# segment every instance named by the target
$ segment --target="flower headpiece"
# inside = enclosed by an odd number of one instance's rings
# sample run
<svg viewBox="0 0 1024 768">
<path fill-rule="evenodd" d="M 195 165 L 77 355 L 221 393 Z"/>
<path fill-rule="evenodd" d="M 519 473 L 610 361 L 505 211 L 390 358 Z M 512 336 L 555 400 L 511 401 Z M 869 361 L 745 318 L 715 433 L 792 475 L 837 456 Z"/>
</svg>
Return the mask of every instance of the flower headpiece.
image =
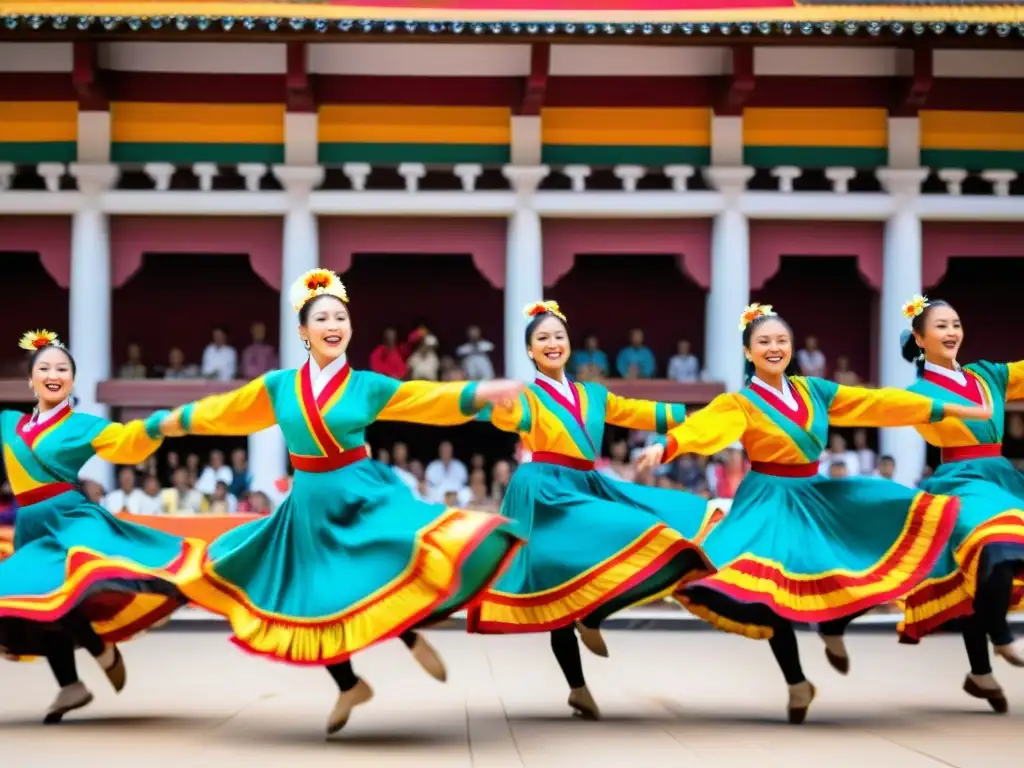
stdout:
<svg viewBox="0 0 1024 768">
<path fill-rule="evenodd" d="M 746 307 L 741 316 L 739 327 L 739 331 L 744 331 L 748 325 L 759 317 L 767 317 L 776 315 L 772 305 L 764 305 L 757 303 L 752 303 Z"/>
<path fill-rule="evenodd" d="M 905 303 L 902 308 L 902 312 L 905 318 L 912 321 L 916 317 L 920 316 L 929 305 L 930 303 L 927 297 L 919 294 L 912 297 L 911 300 Z"/>
<path fill-rule="evenodd" d="M 554 315 L 567 323 L 567 318 L 560 310 L 558 303 L 554 301 L 538 301 L 527 305 L 523 311 L 525 317 L 532 318 L 545 313 L 549 313 Z"/>
<path fill-rule="evenodd" d="M 19 342 L 19 347 L 24 350 L 32 352 L 51 346 L 63 349 L 64 345 L 59 340 L 58 335 L 54 332 L 43 329 L 25 332 L 22 336 Z"/>
<path fill-rule="evenodd" d="M 333 296 L 344 302 L 348 303 L 348 296 L 344 285 L 337 274 L 330 270 L 322 269 L 315 269 L 307 272 L 300 277 L 292 284 L 289 295 L 290 301 L 296 311 L 301 311 L 302 307 L 313 299 L 323 295 Z"/>
</svg>

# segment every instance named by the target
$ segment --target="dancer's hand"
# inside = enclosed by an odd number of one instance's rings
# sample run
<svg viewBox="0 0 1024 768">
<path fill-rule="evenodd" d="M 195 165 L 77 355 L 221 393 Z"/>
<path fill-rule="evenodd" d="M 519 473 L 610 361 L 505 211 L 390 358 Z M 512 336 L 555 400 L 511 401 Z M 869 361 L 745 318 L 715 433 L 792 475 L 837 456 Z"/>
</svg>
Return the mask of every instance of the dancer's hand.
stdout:
<svg viewBox="0 0 1024 768">
<path fill-rule="evenodd" d="M 987 405 L 981 406 L 968 406 L 951 403 L 945 403 L 943 413 L 945 417 L 952 417 L 964 420 L 973 420 L 986 421 L 992 417 L 993 413 L 991 407 Z"/>
<path fill-rule="evenodd" d="M 181 425 L 180 414 L 175 411 L 167 415 L 160 423 L 160 430 L 161 434 L 167 437 L 181 437 L 187 434 Z"/>
<path fill-rule="evenodd" d="M 506 408 L 512 408 L 516 397 L 524 390 L 525 385 L 518 381 L 502 379 L 482 382 L 477 387 L 475 397 L 479 404 L 490 403 Z"/>
<path fill-rule="evenodd" d="M 636 460 L 636 467 L 637 471 L 642 472 L 660 465 L 663 460 L 665 449 L 663 445 L 659 444 L 655 444 L 650 446 L 640 453 Z"/>
</svg>

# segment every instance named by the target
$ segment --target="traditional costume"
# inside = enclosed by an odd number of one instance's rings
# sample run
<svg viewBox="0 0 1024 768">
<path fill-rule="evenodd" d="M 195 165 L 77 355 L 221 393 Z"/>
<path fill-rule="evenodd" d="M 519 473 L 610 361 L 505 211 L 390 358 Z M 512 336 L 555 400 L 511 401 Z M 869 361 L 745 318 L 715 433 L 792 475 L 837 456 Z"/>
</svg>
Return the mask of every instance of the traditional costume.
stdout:
<svg viewBox="0 0 1024 768">
<path fill-rule="evenodd" d="M 444 667 L 426 641 L 409 630 L 446 617 L 471 602 L 495 579 L 522 541 L 507 520 L 497 515 L 420 502 L 390 468 L 369 458 L 364 430 L 377 419 L 453 426 L 473 420 L 479 409 L 474 405 L 477 383 L 400 382 L 377 373 L 353 370 L 343 355 L 321 370 L 312 357 L 299 369 L 273 371 L 232 392 L 202 399 L 175 411 L 184 432 L 200 435 L 246 435 L 280 424 L 295 472 L 290 494 L 271 516 L 236 528 L 213 542 L 201 573 L 185 587 L 191 600 L 230 619 L 236 644 L 253 653 L 291 664 L 329 666 L 343 693 L 327 726 L 330 733 L 343 727 L 353 706 L 373 696 L 368 684 L 355 678 L 347 661 L 352 654 L 377 642 L 400 635 L 430 674 L 444 680 Z M 296 311 L 323 293 L 348 301 L 343 285 L 334 273 L 316 269 L 298 280 L 291 294 Z"/>
<path fill-rule="evenodd" d="M 125 684 L 125 667 L 114 643 L 127 639 L 161 621 L 186 601 L 176 587 L 181 573 L 202 561 L 204 545 L 120 520 L 99 505 L 88 500 L 77 481 L 79 470 L 93 455 L 114 463 L 134 465 L 147 459 L 162 443 L 158 425 L 167 412 L 158 412 L 145 420 L 122 424 L 74 411 L 67 399 L 55 408 L 30 414 L 12 411 L 0 412 L 0 434 L 7 474 L 19 508 L 15 522 L 14 553 L 0 563 L 0 643 L 9 659 L 45 655 L 63 689 L 47 714 L 47 722 L 59 721 L 65 713 L 90 703 L 92 695 L 78 679 L 73 657 L 74 641 L 88 649 L 98 660 L 117 691 Z M 21 346 L 31 350 L 60 345 L 55 334 L 44 331 L 25 335 Z"/>
<path fill-rule="evenodd" d="M 678 598 L 690 611 L 720 629 L 757 639 L 768 639 L 790 686 L 790 721 L 802 723 L 815 691 L 803 676 L 791 622 L 820 623 L 827 644 L 853 616 L 902 596 L 925 577 L 940 555 L 956 521 L 958 501 L 953 497 L 923 493 L 883 479 L 858 477 L 832 480 L 818 474 L 818 460 L 826 444 L 829 425 L 893 427 L 933 423 L 943 418 L 942 403 L 920 395 L 892 389 L 873 390 L 839 385 L 819 378 L 783 377 L 783 390 L 777 390 L 754 376 L 742 391 L 721 395 L 666 435 L 663 461 L 668 462 L 685 453 L 712 455 L 741 440 L 752 468 L 741 484 L 727 516 L 707 536 L 703 549 L 719 571 L 678 591 Z M 844 673 L 848 664 L 844 650 L 826 648 L 831 663 Z M 755 304 L 744 313 L 745 323 L 772 311 Z"/>
<path fill-rule="evenodd" d="M 919 486 L 930 493 L 956 495 L 961 500 L 961 511 L 949 543 L 929 577 L 906 596 L 904 620 L 899 629 L 901 642 L 914 643 L 952 620 L 963 619 L 963 634 L 972 669 L 963 686 L 967 694 L 987 700 L 998 713 L 1009 709 L 1002 689 L 992 678 L 987 639 L 991 639 L 997 653 L 1016 666 L 1024 666 L 1005 618 L 1008 610 L 1024 602 L 1024 583 L 1018 578 L 1024 568 L 1024 476 L 1002 454 L 1005 401 L 1024 398 L 1024 360 L 1008 364 L 983 361 L 951 369 L 932 364 L 922 358 L 917 361 L 919 378 L 909 390 L 942 402 L 992 406 L 992 417 L 985 422 L 954 419 L 916 428 L 928 443 L 941 448 L 942 465 Z M 909 320 L 923 313 L 928 299 L 918 296 L 903 308 Z"/>
<path fill-rule="evenodd" d="M 520 523 L 529 540 L 486 596 L 468 612 L 468 630 L 481 633 L 517 633 L 553 631 L 551 643 L 572 691 L 568 704 L 583 715 L 597 717 L 597 710 L 584 682 L 574 630 L 574 623 L 586 645 L 598 655 L 608 655 L 597 626 L 604 618 L 623 608 L 669 593 L 683 580 L 714 572 L 697 542 L 714 520 L 705 499 L 686 493 L 613 480 L 595 470 L 606 423 L 632 429 L 662 432 L 684 421 L 685 406 L 619 397 L 601 384 L 552 379 L 540 373 L 510 408 L 493 407 L 488 418 L 500 429 L 518 433 L 532 458 L 514 472 L 502 503 L 502 514 Z M 528 318 L 548 313 L 565 320 L 555 302 L 527 306 Z"/>
</svg>

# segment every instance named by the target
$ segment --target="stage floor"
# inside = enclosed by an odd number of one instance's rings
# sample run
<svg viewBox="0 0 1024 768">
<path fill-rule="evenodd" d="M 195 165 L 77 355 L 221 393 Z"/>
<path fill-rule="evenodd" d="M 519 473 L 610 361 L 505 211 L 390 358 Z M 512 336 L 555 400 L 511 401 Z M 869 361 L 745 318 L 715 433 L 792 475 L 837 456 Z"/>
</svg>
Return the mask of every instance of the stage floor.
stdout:
<svg viewBox="0 0 1024 768">
<path fill-rule="evenodd" d="M 934 637 L 916 648 L 899 646 L 891 634 L 855 633 L 848 639 L 854 665 L 849 679 L 828 668 L 817 636 L 801 634 L 806 671 L 820 693 L 805 727 L 784 724 L 785 687 L 766 644 L 711 632 L 607 631 L 610 660 L 585 655 L 585 671 L 606 718 L 597 724 L 572 719 L 565 704 L 567 693 L 544 636 L 481 638 L 450 631 L 430 633 L 448 663 L 450 682 L 442 686 L 421 672 L 398 641 L 359 655 L 356 667 L 376 687 L 376 700 L 356 711 L 346 730 L 327 741 L 322 728 L 334 700 L 333 683 L 321 670 L 292 668 L 247 656 L 228 643 L 222 630 L 165 630 L 124 646 L 130 679 L 124 693 L 115 697 L 89 658 L 78 656 L 96 701 L 55 728 L 36 725 L 55 691 L 45 664 L 0 663 L 0 761 L 11 768 L 64 765 L 79 768 L 205 768 L 209 766 L 453 767 L 506 768 L 681 765 L 690 768 L 786 768 L 806 764 L 821 768 L 907 768 L 1012 766 L 1024 761 L 1024 714 L 996 715 L 960 691 L 966 664 L 958 636 Z M 996 673 L 1010 699 L 1024 713 L 1024 672 L 997 662 Z"/>
</svg>

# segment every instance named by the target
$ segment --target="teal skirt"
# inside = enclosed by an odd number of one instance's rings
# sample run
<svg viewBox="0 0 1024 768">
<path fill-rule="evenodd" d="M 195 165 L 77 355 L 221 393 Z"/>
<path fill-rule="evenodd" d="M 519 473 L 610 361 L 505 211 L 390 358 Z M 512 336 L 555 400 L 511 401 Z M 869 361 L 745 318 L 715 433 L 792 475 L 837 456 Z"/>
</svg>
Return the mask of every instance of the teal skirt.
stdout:
<svg viewBox="0 0 1024 768">
<path fill-rule="evenodd" d="M 38 652 L 36 639 L 72 609 L 81 609 L 101 637 L 111 643 L 127 639 L 161 622 L 186 601 L 178 586 L 186 573 L 198 567 L 204 557 L 205 545 L 121 520 L 87 499 L 78 490 L 70 490 L 19 509 L 16 519 L 13 554 L 0 562 L 0 644 L 13 656 L 33 656 Z"/>
<path fill-rule="evenodd" d="M 714 570 L 697 543 L 716 518 L 704 499 L 684 492 L 646 487 L 609 479 L 600 473 L 533 461 L 516 469 L 502 505 L 502 514 L 518 522 L 529 539 L 494 586 L 468 614 L 468 631 L 483 633 L 523 633 L 556 629 L 585 617 L 599 621 L 616 610 L 672 593 L 682 581 L 710 574 Z"/>
<path fill-rule="evenodd" d="M 902 596 L 924 578 L 939 557 L 956 523 L 958 502 L 955 498 L 923 493 L 883 479 L 870 478 L 830 479 L 820 476 L 786 477 L 751 471 L 742 482 L 728 514 L 711 532 L 704 543 L 705 554 L 719 567 L 713 576 L 683 587 L 676 595 L 684 607 L 722 630 L 760 639 L 769 639 L 779 618 L 799 623 L 816 623 L 850 617 Z"/>
<path fill-rule="evenodd" d="M 947 546 L 926 580 L 907 595 L 904 605 L 904 620 L 899 629 L 901 642 L 913 643 L 928 634 L 942 629 L 947 623 L 971 614 L 977 586 L 994 566 L 1011 561 L 1024 571 L 1024 476 L 1005 457 L 991 457 L 944 463 L 921 487 L 931 493 L 955 495 L 961 500 L 960 516 Z M 1019 579 L 1015 584 L 1012 609 L 1019 610 L 1024 602 L 1024 584 Z"/>
<path fill-rule="evenodd" d="M 369 460 L 324 473 L 295 472 L 292 493 L 272 515 L 229 531 L 210 544 L 209 559 L 198 578 L 183 585 L 190 600 L 229 619 L 236 643 L 249 652 L 298 665 L 328 665 L 348 658 L 352 653 L 414 627 L 441 619 L 475 601 L 497 576 L 522 542 L 511 522 L 495 514 L 448 508 L 418 501 L 388 466 Z"/>
</svg>

